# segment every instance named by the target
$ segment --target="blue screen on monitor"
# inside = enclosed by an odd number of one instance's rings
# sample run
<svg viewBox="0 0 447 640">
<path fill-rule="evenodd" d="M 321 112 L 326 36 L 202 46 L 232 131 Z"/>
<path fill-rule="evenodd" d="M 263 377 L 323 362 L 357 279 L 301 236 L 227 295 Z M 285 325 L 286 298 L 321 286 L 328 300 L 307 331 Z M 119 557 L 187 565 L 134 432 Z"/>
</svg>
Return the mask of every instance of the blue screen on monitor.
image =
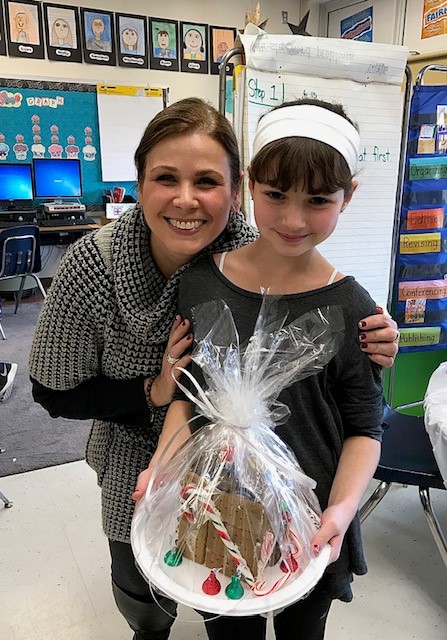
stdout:
<svg viewBox="0 0 447 640">
<path fill-rule="evenodd" d="M 31 166 L 30 164 L 0 164 L 0 201 L 33 201 L 33 196 Z"/>
<path fill-rule="evenodd" d="M 77 159 L 33 159 L 33 165 L 35 198 L 81 197 L 82 193 L 80 161 Z"/>
</svg>

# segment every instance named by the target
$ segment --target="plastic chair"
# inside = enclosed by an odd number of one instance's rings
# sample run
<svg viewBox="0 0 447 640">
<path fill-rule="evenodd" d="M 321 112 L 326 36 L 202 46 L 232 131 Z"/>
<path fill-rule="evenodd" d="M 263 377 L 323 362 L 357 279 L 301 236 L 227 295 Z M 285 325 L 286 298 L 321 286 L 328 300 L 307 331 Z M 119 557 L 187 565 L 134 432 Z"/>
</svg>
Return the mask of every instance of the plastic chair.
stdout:
<svg viewBox="0 0 447 640">
<path fill-rule="evenodd" d="M 445 485 L 434 456 L 430 440 L 424 425 L 424 418 L 399 413 L 398 410 L 412 406 L 423 405 L 422 401 L 398 407 L 394 410 L 387 406 L 385 408 L 383 422 L 384 429 L 380 462 L 373 477 L 381 482 L 371 496 L 363 505 L 360 510 L 360 520 L 362 524 L 384 497 L 393 483 L 396 483 L 418 487 L 424 514 L 443 561 L 447 568 L 447 543 L 431 504 L 429 489 L 433 488 L 446 490 Z"/>
<path fill-rule="evenodd" d="M 13 504 L 0 490 L 0 498 L 4 503 L 4 507 L 6 508 L 10 508 L 14 505 Z"/>
<path fill-rule="evenodd" d="M 36 273 L 41 270 L 40 244 L 39 237 L 39 228 L 34 225 L 24 225 L 20 226 L 7 228 L 0 232 L 0 281 L 17 277 L 21 277 L 21 281 L 19 289 L 16 295 L 15 309 L 13 313 L 17 312 L 22 296 L 27 275 L 34 279 L 44 298 L 46 298 L 46 292 L 41 282 Z M 0 332 L 3 338 L 6 338 L 0 323 Z"/>
</svg>

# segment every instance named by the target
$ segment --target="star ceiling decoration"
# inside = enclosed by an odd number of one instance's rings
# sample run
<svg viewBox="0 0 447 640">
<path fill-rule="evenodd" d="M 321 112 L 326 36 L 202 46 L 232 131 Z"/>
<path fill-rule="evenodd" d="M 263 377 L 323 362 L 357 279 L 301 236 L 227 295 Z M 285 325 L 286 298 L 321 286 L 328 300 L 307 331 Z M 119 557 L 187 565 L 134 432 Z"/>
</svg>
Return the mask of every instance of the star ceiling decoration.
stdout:
<svg viewBox="0 0 447 640">
<path fill-rule="evenodd" d="M 312 36 L 313 35 L 306 31 L 309 14 L 309 10 L 305 15 L 298 26 L 289 22 L 287 22 L 288 25 L 294 35 Z"/>
</svg>

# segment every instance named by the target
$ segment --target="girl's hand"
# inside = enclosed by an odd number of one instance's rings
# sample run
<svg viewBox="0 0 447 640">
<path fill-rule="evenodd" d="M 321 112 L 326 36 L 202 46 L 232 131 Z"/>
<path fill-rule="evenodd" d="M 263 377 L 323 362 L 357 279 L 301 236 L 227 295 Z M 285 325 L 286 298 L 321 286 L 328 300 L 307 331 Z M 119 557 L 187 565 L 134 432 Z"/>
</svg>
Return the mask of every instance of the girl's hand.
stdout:
<svg viewBox="0 0 447 640">
<path fill-rule="evenodd" d="M 385 368 L 389 368 L 394 364 L 394 360 L 398 350 L 399 333 L 396 322 L 391 318 L 387 311 L 377 305 L 377 314 L 363 319 L 359 324 L 360 334 L 359 338 L 361 350 L 368 355 L 371 360 Z"/>
<path fill-rule="evenodd" d="M 163 357 L 162 370 L 152 384 L 151 391 L 151 400 L 155 406 L 162 406 L 170 403 L 176 389 L 176 384 L 171 374 L 174 373 L 175 379 L 179 379 L 182 373 L 176 367 L 185 368 L 191 361 L 189 354 L 184 355 L 184 352 L 191 347 L 193 339 L 193 334 L 189 332 L 190 324 L 188 320 L 183 321 L 180 315 L 177 315 L 171 329 L 165 353 Z"/>
<path fill-rule="evenodd" d="M 164 447 L 158 447 L 147 468 L 142 471 L 138 476 L 136 485 L 131 497 L 133 500 L 138 501 L 142 499 L 146 492 L 158 458 L 159 458 L 164 451 Z M 170 479 L 166 474 L 165 469 L 161 474 L 157 476 L 153 486 L 154 489 L 158 489 L 161 481 L 165 482 Z M 167 457 L 163 455 L 163 465 L 168 461 Z"/>
<path fill-rule="evenodd" d="M 333 563 L 339 558 L 344 537 L 347 530 L 352 519 L 352 515 L 348 514 L 346 509 L 335 505 L 329 507 L 323 512 L 321 522 L 321 527 L 313 539 L 311 544 L 315 556 L 318 556 L 320 552 L 326 544 L 330 544 L 331 550 L 329 564 Z"/>
<path fill-rule="evenodd" d="M 141 472 L 138 477 L 136 486 L 134 491 L 132 494 L 132 499 L 137 501 L 144 497 L 146 491 L 150 480 L 151 474 L 151 464 L 149 467 Z"/>
<path fill-rule="evenodd" d="M 162 465 L 166 464 L 174 454 L 177 449 L 173 446 L 167 454 L 164 444 L 159 443 L 149 463 L 148 467 L 139 473 L 134 491 L 131 496 L 133 500 L 137 501 L 143 498 L 147 490 L 153 472 L 158 462 L 162 457 Z M 154 483 L 156 489 L 160 481 L 159 476 Z M 164 479 L 166 482 L 166 477 Z"/>
<path fill-rule="evenodd" d="M 166 482 L 170 480 L 169 476 L 170 472 L 167 464 L 182 445 L 190 439 L 191 433 L 188 422 L 192 412 L 190 403 L 186 401 L 175 400 L 169 407 L 158 443 L 157 447 L 147 468 L 140 473 L 138 477 L 135 489 L 131 497 L 135 500 L 140 500 L 144 495 L 146 491 L 153 472 L 156 467 L 157 463 L 161 463 L 163 470 L 159 478 L 157 471 L 157 477 L 155 481 L 156 486 L 161 478 Z"/>
</svg>

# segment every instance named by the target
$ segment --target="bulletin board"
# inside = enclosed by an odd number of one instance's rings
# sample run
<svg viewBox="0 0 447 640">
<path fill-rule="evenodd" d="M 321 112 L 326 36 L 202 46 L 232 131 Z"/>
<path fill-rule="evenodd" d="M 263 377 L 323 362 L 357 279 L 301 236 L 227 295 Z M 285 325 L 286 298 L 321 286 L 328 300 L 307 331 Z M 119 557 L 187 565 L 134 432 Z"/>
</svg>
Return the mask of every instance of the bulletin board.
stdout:
<svg viewBox="0 0 447 640">
<path fill-rule="evenodd" d="M 377 302 L 385 307 L 388 299 L 396 196 L 400 155 L 403 103 L 401 88 L 408 53 L 405 47 L 326 38 L 310 38 L 302 36 L 272 35 L 263 33 L 259 35 L 241 35 L 246 60 L 245 91 L 238 94 L 238 98 L 244 100 L 242 129 L 245 168 L 249 163 L 255 130 L 260 116 L 272 107 L 284 101 L 307 97 L 341 103 L 360 129 L 361 149 L 357 179 L 359 186 L 347 210 L 341 215 L 336 229 L 332 236 L 321 245 L 322 254 L 342 272 L 355 276 Z M 235 114 L 242 111 L 235 108 Z"/>
<path fill-rule="evenodd" d="M 124 177 L 125 170 L 119 171 L 119 166 L 125 166 L 122 147 L 117 161 L 118 171 L 116 179 L 104 180 L 101 166 L 102 162 L 99 115 L 98 116 L 97 84 L 56 82 L 31 80 L 15 80 L 0 78 L 0 161 L 31 163 L 33 158 L 80 158 L 83 192 L 82 202 L 87 205 L 102 205 L 102 197 L 105 188 L 110 188 L 118 184 L 126 189 L 127 194 L 137 197 L 134 171 L 127 181 Z M 126 122 L 129 139 L 141 134 L 141 127 L 135 128 L 138 120 L 131 117 L 129 112 Z M 133 159 L 132 153 L 124 156 L 128 165 Z M 149 120 L 147 113 L 146 125 Z"/>
<path fill-rule="evenodd" d="M 447 206 L 446 202 L 447 186 L 447 86 L 430 86 L 416 85 L 411 101 L 403 200 L 399 228 L 399 246 L 396 260 L 395 315 L 400 331 L 400 351 L 406 353 L 417 351 L 447 349 Z"/>
</svg>

